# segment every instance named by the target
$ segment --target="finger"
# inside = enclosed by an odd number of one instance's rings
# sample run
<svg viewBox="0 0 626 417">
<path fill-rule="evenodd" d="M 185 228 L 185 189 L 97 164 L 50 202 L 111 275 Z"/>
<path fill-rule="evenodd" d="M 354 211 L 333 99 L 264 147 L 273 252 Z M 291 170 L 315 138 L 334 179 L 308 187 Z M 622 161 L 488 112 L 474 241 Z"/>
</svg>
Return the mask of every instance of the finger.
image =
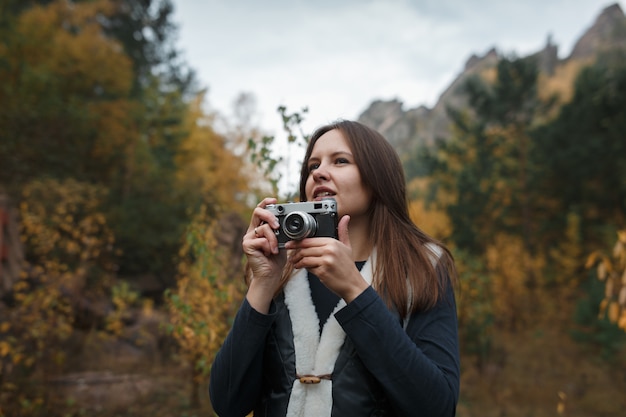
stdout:
<svg viewBox="0 0 626 417">
<path fill-rule="evenodd" d="M 297 269 L 301 269 L 305 268 L 311 270 L 320 266 L 321 260 L 318 256 L 304 256 L 301 252 L 296 254 L 292 254 L 289 258 L 289 262 Z"/>
<path fill-rule="evenodd" d="M 272 197 L 266 197 L 256 206 L 263 209 L 265 208 L 270 204 L 275 204 L 277 203 L 277 199 Z"/>
<path fill-rule="evenodd" d="M 253 239 L 261 241 L 264 249 L 264 253 L 267 257 L 270 254 L 279 254 L 278 241 L 276 234 L 271 226 L 267 223 L 263 223 L 253 228 L 250 233 Z"/>
<path fill-rule="evenodd" d="M 291 246 L 289 241 L 286 245 L 287 249 L 290 250 L 289 258 L 295 260 L 300 260 L 304 258 L 308 258 L 319 257 L 323 256 L 326 252 L 325 245 L 319 245 L 320 239 L 311 239 L 313 244 L 307 244 L 303 240 L 297 247 Z"/>
<path fill-rule="evenodd" d="M 275 204 L 277 201 L 277 199 L 272 197 L 266 197 L 259 203 L 257 205 L 253 211 L 252 217 L 248 229 L 248 233 L 252 231 L 256 227 L 263 223 L 269 223 L 273 225 L 277 223 L 275 216 L 269 211 L 265 208 L 270 204 Z"/>
<path fill-rule="evenodd" d="M 253 233 L 249 233 L 245 235 L 242 245 L 243 251 L 248 257 L 253 256 L 257 256 L 261 254 L 265 257 L 268 257 L 272 255 L 272 250 L 270 242 L 266 239 L 262 237 L 258 238 L 254 237 Z"/>
<path fill-rule="evenodd" d="M 346 245 L 346 246 L 351 247 L 349 238 L 349 234 L 348 225 L 350 220 L 350 216 L 348 215 L 344 215 L 340 220 L 338 224 L 338 235 L 339 241 Z"/>
<path fill-rule="evenodd" d="M 269 225 L 265 223 L 261 223 L 255 227 L 251 228 L 250 232 L 249 232 L 253 238 L 268 238 L 270 234 L 271 235 L 275 235 L 274 234 L 269 227 Z"/>
<path fill-rule="evenodd" d="M 257 231 L 256 236 L 261 235 L 261 227 L 265 224 L 269 224 L 273 230 L 279 228 L 279 224 L 278 220 L 274 214 L 268 210 L 264 208 L 257 207 L 254 210 L 247 232 L 250 233 L 254 233 L 255 228 Z"/>
<path fill-rule="evenodd" d="M 261 254 L 265 257 L 268 258 L 275 255 L 278 255 L 280 251 L 277 244 L 274 238 L 274 243 L 273 241 L 262 236 L 258 237 L 251 236 L 243 240 L 243 249 L 244 253 L 248 256 L 255 256 Z"/>
</svg>

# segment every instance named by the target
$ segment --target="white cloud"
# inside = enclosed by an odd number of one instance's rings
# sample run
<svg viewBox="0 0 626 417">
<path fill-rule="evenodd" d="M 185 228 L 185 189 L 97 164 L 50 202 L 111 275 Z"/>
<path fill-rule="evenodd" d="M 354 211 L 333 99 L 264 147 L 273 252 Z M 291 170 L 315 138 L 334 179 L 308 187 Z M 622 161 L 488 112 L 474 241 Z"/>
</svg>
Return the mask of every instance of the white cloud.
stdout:
<svg viewBox="0 0 626 417">
<path fill-rule="evenodd" d="M 310 109 L 306 126 L 311 128 L 339 117 L 355 118 L 375 99 L 398 98 L 411 108 L 421 104 L 433 105 L 437 98 L 461 70 L 470 54 L 483 54 L 491 47 L 523 55 L 543 48 L 549 33 L 564 56 L 570 52 L 574 42 L 592 23 L 601 10 L 612 2 L 593 0 L 531 0 L 512 2 L 489 0 L 336 0 L 308 1 L 268 0 L 261 2 L 250 0 L 174 0 L 177 20 L 180 26 L 179 44 L 192 68 L 196 69 L 201 83 L 209 87 L 208 99 L 211 107 L 228 116 L 233 101 L 240 92 L 250 92 L 256 96 L 264 127 L 271 130 L 279 129 L 276 107 L 283 104 L 295 111 L 307 105 Z"/>
</svg>

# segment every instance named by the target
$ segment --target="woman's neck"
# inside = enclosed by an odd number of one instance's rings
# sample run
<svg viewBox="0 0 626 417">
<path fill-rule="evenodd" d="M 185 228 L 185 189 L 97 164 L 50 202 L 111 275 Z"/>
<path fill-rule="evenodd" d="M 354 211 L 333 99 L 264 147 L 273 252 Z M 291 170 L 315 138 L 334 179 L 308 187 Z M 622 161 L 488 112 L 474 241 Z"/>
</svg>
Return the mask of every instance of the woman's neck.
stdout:
<svg viewBox="0 0 626 417">
<path fill-rule="evenodd" d="M 353 258 L 354 261 L 363 261 L 368 259 L 372 250 L 373 245 L 370 233 L 370 227 L 369 220 L 367 219 L 360 220 L 351 218 L 348 227 L 350 242 L 352 248 Z"/>
</svg>

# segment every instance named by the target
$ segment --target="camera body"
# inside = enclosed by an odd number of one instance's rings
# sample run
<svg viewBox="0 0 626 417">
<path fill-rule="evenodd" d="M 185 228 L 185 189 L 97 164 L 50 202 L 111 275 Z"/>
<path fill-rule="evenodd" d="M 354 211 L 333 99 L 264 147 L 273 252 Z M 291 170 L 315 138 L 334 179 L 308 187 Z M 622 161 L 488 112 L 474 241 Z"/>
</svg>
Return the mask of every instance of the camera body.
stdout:
<svg viewBox="0 0 626 417">
<path fill-rule="evenodd" d="M 280 226 L 275 231 L 279 244 L 279 248 L 284 248 L 285 243 L 291 240 L 300 240 L 310 237 L 330 237 L 338 239 L 337 224 L 338 226 L 337 204 L 334 198 L 326 198 L 319 201 L 302 202 L 296 203 L 272 204 L 267 206 L 266 209 L 272 212 L 278 219 Z"/>
</svg>

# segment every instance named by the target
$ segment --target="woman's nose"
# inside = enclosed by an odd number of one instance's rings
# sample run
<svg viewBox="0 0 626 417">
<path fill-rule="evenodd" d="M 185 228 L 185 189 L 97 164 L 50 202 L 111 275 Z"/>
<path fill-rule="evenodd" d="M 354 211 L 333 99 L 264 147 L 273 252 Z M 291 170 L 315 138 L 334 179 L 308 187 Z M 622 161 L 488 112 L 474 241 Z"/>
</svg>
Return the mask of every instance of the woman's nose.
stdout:
<svg viewBox="0 0 626 417">
<path fill-rule="evenodd" d="M 313 177 L 315 181 L 319 181 L 328 180 L 329 178 L 328 171 L 322 166 L 324 165 L 321 165 L 313 171 Z"/>
</svg>

